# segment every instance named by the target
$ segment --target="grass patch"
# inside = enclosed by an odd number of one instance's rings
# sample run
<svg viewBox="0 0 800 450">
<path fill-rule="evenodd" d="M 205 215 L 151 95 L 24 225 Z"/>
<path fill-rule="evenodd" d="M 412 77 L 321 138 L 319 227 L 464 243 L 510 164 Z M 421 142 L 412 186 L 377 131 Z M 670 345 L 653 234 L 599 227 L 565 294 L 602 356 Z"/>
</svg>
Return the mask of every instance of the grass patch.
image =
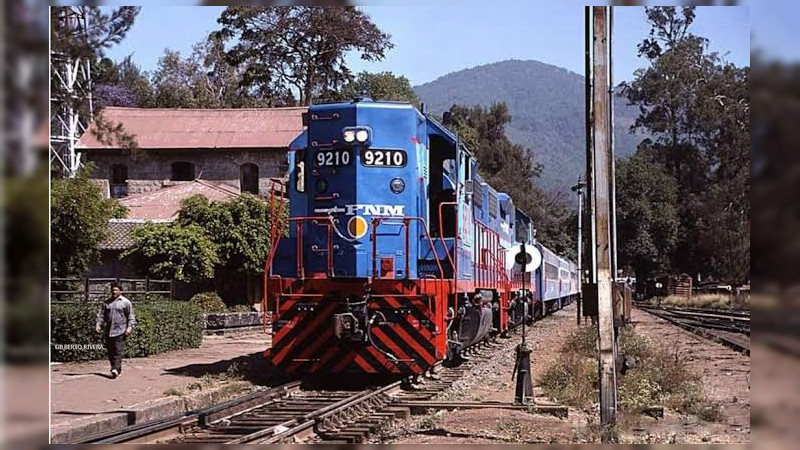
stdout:
<svg viewBox="0 0 800 450">
<path fill-rule="evenodd" d="M 629 327 L 621 329 L 619 340 L 619 350 L 634 366 L 618 377 L 618 404 L 620 411 L 633 414 L 641 413 L 647 407 L 661 405 L 681 413 L 694 415 L 706 421 L 720 421 L 724 419 L 720 404 L 705 399 L 700 376 L 690 371 L 685 360 L 677 350 L 654 345 Z M 539 383 L 547 395 L 566 405 L 584 409 L 594 406 L 598 401 L 598 360 L 596 343 L 597 327 L 581 327 L 570 336 L 562 348 L 560 357 L 547 367 L 540 378 Z"/>
<path fill-rule="evenodd" d="M 235 395 L 243 392 L 249 388 L 245 383 L 232 382 L 223 386 L 219 391 L 220 395 L 223 397 L 227 397 Z"/>
<path fill-rule="evenodd" d="M 166 389 L 163 393 L 164 396 L 184 396 L 185 394 L 182 390 L 175 388 L 168 388 L 170 389 Z"/>
<path fill-rule="evenodd" d="M 661 306 L 684 307 L 704 308 L 721 309 L 726 309 L 731 307 L 731 296 L 726 294 L 698 294 L 688 298 L 682 296 L 672 295 L 661 299 Z"/>
<path fill-rule="evenodd" d="M 597 375 L 597 360 L 593 358 L 584 356 L 573 352 L 563 352 L 562 357 L 546 368 L 538 382 L 549 397 L 556 399 L 562 404 L 579 408 L 586 408 L 590 406 L 596 401 L 598 384 Z"/>
<path fill-rule="evenodd" d="M 417 429 L 422 430 L 432 430 L 438 428 L 444 415 L 444 411 L 430 411 L 425 414 L 417 420 L 416 425 Z"/>
</svg>

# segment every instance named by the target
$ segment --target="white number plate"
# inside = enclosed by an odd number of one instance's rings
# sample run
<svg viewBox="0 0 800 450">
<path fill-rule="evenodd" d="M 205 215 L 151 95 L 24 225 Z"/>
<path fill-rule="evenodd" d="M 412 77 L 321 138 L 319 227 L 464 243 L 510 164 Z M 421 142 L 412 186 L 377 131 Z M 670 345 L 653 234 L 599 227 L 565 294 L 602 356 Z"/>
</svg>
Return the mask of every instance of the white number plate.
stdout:
<svg viewBox="0 0 800 450">
<path fill-rule="evenodd" d="M 350 151 L 344 150 L 325 150 L 319 151 L 315 154 L 315 166 L 340 166 L 349 165 L 351 160 L 351 155 Z"/>
<path fill-rule="evenodd" d="M 363 151 L 361 157 L 362 163 L 366 166 L 400 167 L 405 166 L 407 162 L 407 156 L 405 152 L 401 150 L 380 150 L 368 149 Z"/>
</svg>

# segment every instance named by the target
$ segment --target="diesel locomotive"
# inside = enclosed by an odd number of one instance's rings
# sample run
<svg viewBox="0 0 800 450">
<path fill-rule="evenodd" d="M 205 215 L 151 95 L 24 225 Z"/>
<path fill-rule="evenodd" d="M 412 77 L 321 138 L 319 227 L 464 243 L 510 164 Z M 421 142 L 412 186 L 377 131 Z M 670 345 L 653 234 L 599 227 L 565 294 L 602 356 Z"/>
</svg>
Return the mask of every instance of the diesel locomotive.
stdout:
<svg viewBox="0 0 800 450">
<path fill-rule="evenodd" d="M 533 223 L 515 207 L 512 198 L 485 183 L 478 172 L 478 161 L 451 131 L 407 102 L 379 102 L 360 97 L 350 102 L 312 105 L 304 115 L 305 131 L 290 144 L 289 179 L 284 191 L 289 202 L 275 201 L 271 252 L 267 258 L 264 281 L 264 309 L 271 311 L 272 347 L 265 352 L 271 363 L 288 373 L 424 373 L 441 359 L 454 358 L 466 347 L 573 300 L 577 293 L 577 267 L 535 241 Z M 542 257 L 540 268 L 526 273 L 521 266 L 507 263 L 508 256 L 520 242 L 537 247 Z M 526 289 L 521 291 L 524 276 Z"/>
</svg>

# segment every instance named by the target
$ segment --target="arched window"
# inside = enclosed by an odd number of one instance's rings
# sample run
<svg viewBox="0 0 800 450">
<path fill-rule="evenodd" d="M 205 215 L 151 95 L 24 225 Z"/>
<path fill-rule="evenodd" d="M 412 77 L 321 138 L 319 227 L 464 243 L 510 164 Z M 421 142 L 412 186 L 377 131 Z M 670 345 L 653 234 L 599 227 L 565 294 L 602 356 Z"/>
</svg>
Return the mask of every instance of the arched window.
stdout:
<svg viewBox="0 0 800 450">
<path fill-rule="evenodd" d="M 259 182 L 258 165 L 251 163 L 247 163 L 240 166 L 240 188 L 241 192 L 248 192 L 258 196 L 259 190 Z"/>
<path fill-rule="evenodd" d="M 193 163 L 181 161 L 172 163 L 171 168 L 171 181 L 193 181 L 195 178 L 195 167 Z"/>
</svg>

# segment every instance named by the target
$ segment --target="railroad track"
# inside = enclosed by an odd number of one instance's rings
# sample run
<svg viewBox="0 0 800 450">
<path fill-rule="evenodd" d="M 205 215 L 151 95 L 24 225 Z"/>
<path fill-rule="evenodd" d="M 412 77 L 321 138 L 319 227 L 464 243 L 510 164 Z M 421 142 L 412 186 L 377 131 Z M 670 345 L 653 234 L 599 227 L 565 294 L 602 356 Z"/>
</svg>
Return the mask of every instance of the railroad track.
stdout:
<svg viewBox="0 0 800 450">
<path fill-rule="evenodd" d="M 472 346 L 467 350 L 472 359 L 452 367 L 445 367 L 440 361 L 436 366 L 433 374 L 419 379 L 415 385 L 410 378 L 353 390 L 333 390 L 304 385 L 303 381 L 296 381 L 252 393 L 214 406 L 175 417 L 134 425 L 123 430 L 91 437 L 79 443 L 139 443 L 262 444 L 303 442 L 336 444 L 365 442 L 374 431 L 395 419 L 408 416 L 415 410 L 486 407 L 517 408 L 554 414 L 561 417 L 566 416 L 566 408 L 556 405 L 542 405 L 536 406 L 503 404 L 481 405 L 431 401 L 484 359 L 494 354 L 499 343 L 487 340 Z M 518 334 L 519 327 L 511 332 Z"/>
<path fill-rule="evenodd" d="M 680 327 L 706 338 L 723 344 L 746 355 L 750 355 L 750 317 L 749 312 L 738 310 L 715 310 L 695 308 L 679 308 L 658 306 L 636 303 L 636 307 Z"/>
<path fill-rule="evenodd" d="M 302 382 L 296 381 L 254 393 L 199 411 L 176 417 L 135 425 L 118 432 L 88 438 L 80 443 L 117 443 L 266 444 L 292 442 L 337 443 L 363 443 L 380 425 L 411 414 L 411 407 L 402 406 L 405 402 L 430 400 L 449 387 L 491 351 L 498 344 L 482 343 L 469 350 L 475 358 L 455 367 L 444 367 L 439 364 L 435 375 L 426 379 L 418 386 L 408 390 L 408 380 L 401 380 L 377 387 L 371 387 L 356 391 L 305 389 Z"/>
</svg>

